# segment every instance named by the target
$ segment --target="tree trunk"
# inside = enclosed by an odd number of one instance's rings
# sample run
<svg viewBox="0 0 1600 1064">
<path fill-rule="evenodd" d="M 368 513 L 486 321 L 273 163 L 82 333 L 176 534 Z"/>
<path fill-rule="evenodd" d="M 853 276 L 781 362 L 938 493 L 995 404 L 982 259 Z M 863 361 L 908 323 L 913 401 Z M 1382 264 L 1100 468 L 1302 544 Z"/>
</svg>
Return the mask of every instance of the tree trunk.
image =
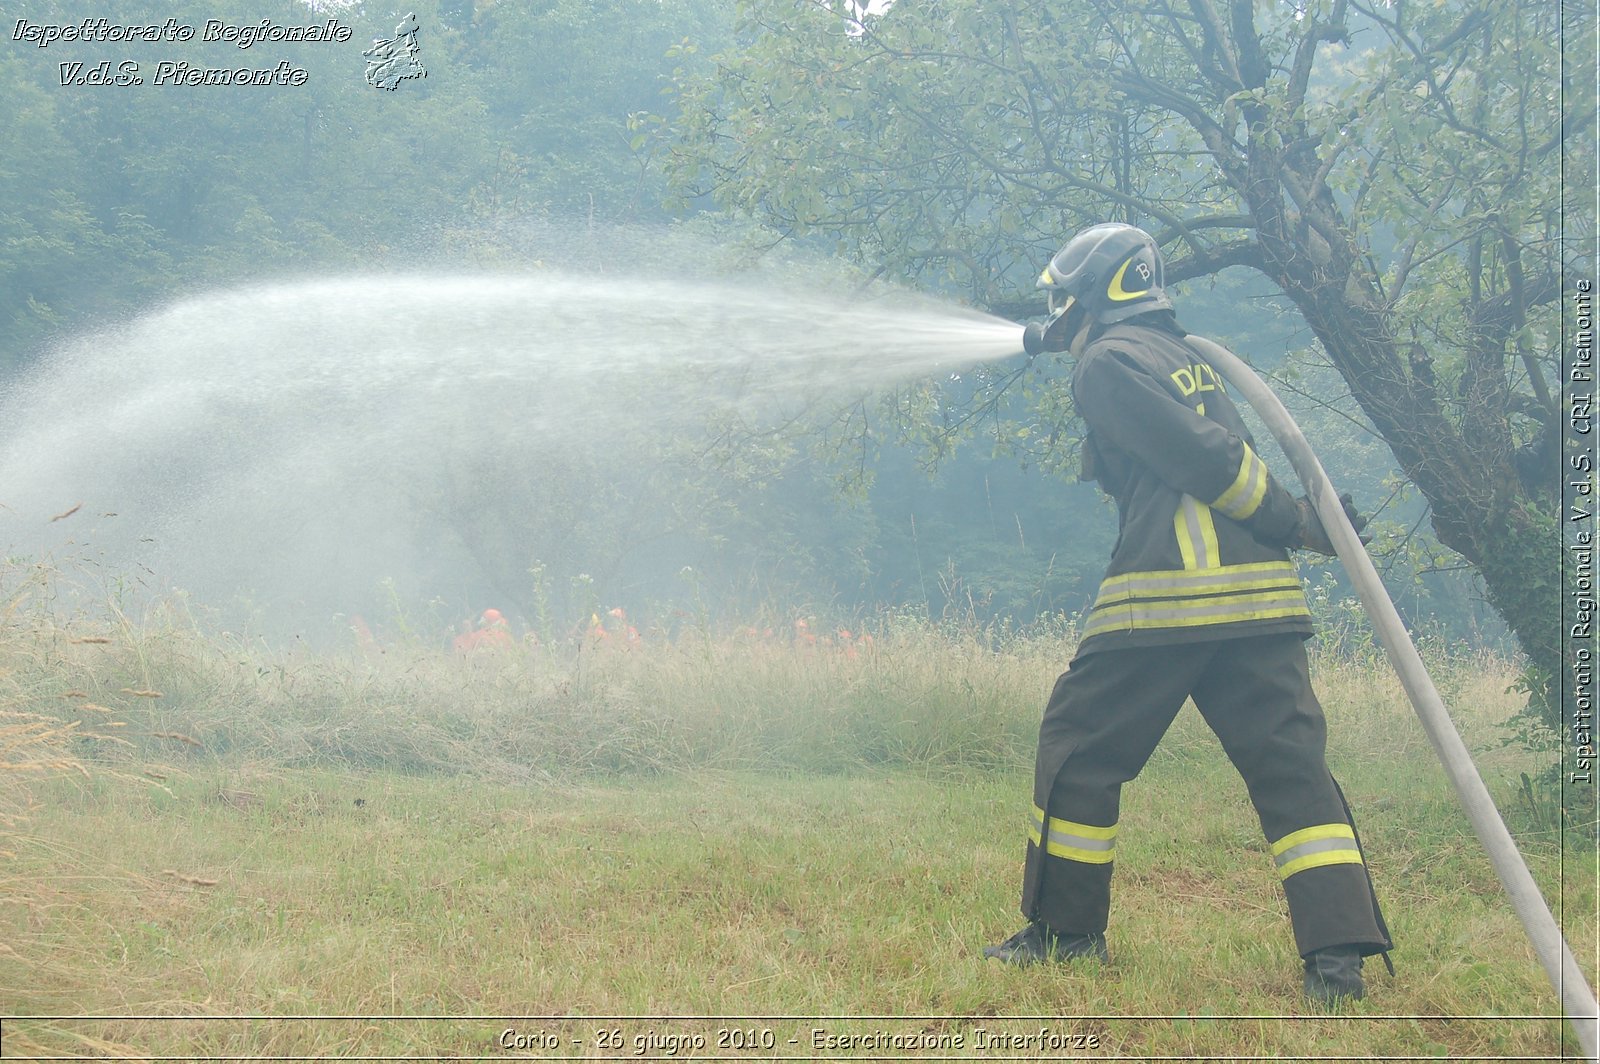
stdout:
<svg viewBox="0 0 1600 1064">
<path fill-rule="evenodd" d="M 1309 143 L 1303 123 L 1291 119 L 1288 139 L 1274 129 L 1268 109 L 1250 103 L 1241 109 L 1249 131 L 1240 166 L 1219 158 L 1220 168 L 1247 206 L 1261 251 L 1258 267 L 1294 302 L 1380 436 L 1388 443 L 1400 466 L 1428 500 L 1438 540 L 1465 558 L 1482 576 L 1490 601 L 1517 637 L 1530 663 L 1527 679 L 1532 717 L 1560 731 L 1564 640 L 1559 628 L 1559 497 L 1531 487 L 1519 471 L 1511 420 L 1514 394 L 1504 367 L 1512 326 L 1531 297 L 1524 291 L 1516 313 L 1478 293 L 1464 309 L 1469 318 L 1457 395 L 1441 396 L 1429 353 L 1416 344 L 1403 360 L 1388 311 L 1347 218 L 1325 180 L 1325 169 Z M 1234 4 L 1245 23 L 1235 27 L 1235 41 L 1256 43 L 1247 4 Z"/>
<path fill-rule="evenodd" d="M 1525 487 L 1516 465 L 1503 395 L 1474 394 L 1483 387 L 1465 380 L 1458 422 L 1443 412 L 1428 360 L 1414 353 L 1405 369 L 1395 340 L 1356 272 L 1344 285 L 1318 271 L 1271 264 L 1268 271 L 1300 310 L 1380 436 L 1388 442 L 1400 466 L 1428 500 L 1438 540 L 1470 562 L 1482 577 L 1489 600 L 1517 637 L 1529 661 L 1530 708 L 1539 721 L 1558 731 L 1562 728 L 1558 680 L 1565 674 L 1557 576 L 1561 570 L 1559 519 Z"/>
</svg>

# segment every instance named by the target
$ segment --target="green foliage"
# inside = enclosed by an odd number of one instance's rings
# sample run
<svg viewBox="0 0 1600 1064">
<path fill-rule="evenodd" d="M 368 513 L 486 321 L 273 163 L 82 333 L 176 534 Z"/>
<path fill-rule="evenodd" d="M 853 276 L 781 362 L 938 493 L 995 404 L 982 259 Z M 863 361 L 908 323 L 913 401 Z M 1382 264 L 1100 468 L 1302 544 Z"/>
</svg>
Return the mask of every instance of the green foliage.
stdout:
<svg viewBox="0 0 1600 1064">
<path fill-rule="evenodd" d="M 1547 533 L 1555 502 L 1560 413 L 1551 396 L 1565 264 L 1594 259 L 1594 219 L 1562 214 L 1562 157 L 1594 155 L 1593 100 L 1561 91 L 1561 42 L 1592 50 L 1594 26 L 1562 23 L 1561 4 L 1481 5 L 1455 0 L 1426 5 L 1234 4 L 1138 7 L 1094 2 L 1025 13 L 972 0 L 894 8 L 858 18 L 832 5 L 749 0 L 741 5 L 741 42 L 709 71 L 676 78 L 680 114 L 662 154 L 682 195 L 705 194 L 786 234 L 825 234 L 862 265 L 1015 314 L 1033 312 L 1026 292 L 1055 244 L 1084 223 L 1116 218 L 1149 227 L 1169 250 L 1169 283 L 1207 277 L 1236 264 L 1256 269 L 1294 310 L 1400 468 L 1421 489 L 1440 542 L 1476 569 L 1489 596 L 1548 683 L 1561 661 L 1549 585 L 1558 570 Z M 1015 384 L 1023 397 L 994 436 L 1046 467 L 1065 470 L 1075 436 L 1059 376 L 1022 375 Z M 952 418 L 927 433 L 944 454 Z M 1218 328 L 1225 343 L 1242 323 L 1236 312 Z"/>
<path fill-rule="evenodd" d="M 292 271 L 401 266 L 438 259 L 446 250 L 491 261 L 515 246 L 514 234 L 495 229 L 552 211 L 602 224 L 660 218 L 660 181 L 630 149 L 629 115 L 656 105 L 668 48 L 693 31 L 720 41 L 720 23 L 682 2 L 536 5 L 429 3 L 394 9 L 355 4 L 318 13 L 293 0 L 164 5 L 158 15 L 137 0 L 114 0 L 92 12 L 114 24 L 142 25 L 170 17 L 197 28 L 213 17 L 235 24 L 303 25 L 333 16 L 354 31 L 348 43 L 255 44 L 58 42 L 45 49 L 15 43 L 0 52 L 0 75 L 9 96 L 0 122 L 0 200 L 29 207 L 0 216 L 0 370 L 28 357 L 57 329 L 144 306 L 188 288 Z M 197 66 L 271 66 L 281 58 L 308 71 L 301 88 L 172 87 L 152 84 L 158 60 L 183 60 Z M 385 93 L 365 84 L 361 51 L 391 33 L 403 11 L 416 11 L 426 76 Z M 61 86 L 58 62 L 138 62 L 145 85 L 102 88 Z M 72 4 L 28 3 L 11 13 L 35 24 L 77 24 L 86 14 Z"/>
<path fill-rule="evenodd" d="M 1460 531 L 1462 516 L 1520 502 L 1503 457 L 1541 444 L 1534 368 L 1549 376 L 1554 339 L 1543 273 L 1553 261 L 1554 130 L 1565 117 L 1579 154 L 1590 136 L 1583 112 L 1557 113 L 1553 5 L 1429 5 L 1388 26 L 1389 7 L 1352 15 L 1343 4 L 1233 5 L 1273 62 L 1263 84 L 1219 86 L 1218 72 L 1248 59 L 1244 30 L 1099 2 L 1026 13 L 968 0 L 898 8 L 854 22 L 833 5 L 750 0 L 731 18 L 681 2 L 435 2 L 416 7 L 429 77 L 384 94 L 362 81 L 360 49 L 390 30 L 401 9 L 360 5 L 328 12 L 355 29 L 348 46 L 184 46 L 180 59 L 219 64 L 289 57 L 310 70 L 304 91 L 62 88 L 57 62 L 174 58 L 169 46 L 78 45 L 0 50 L 8 106 L 0 116 L 0 200 L 26 206 L 0 215 L 0 368 L 24 362 L 56 336 L 194 288 L 286 273 L 442 264 L 534 269 L 545 257 L 615 271 L 621 256 L 594 236 L 610 226 L 721 206 L 679 228 L 708 237 L 728 267 L 780 266 L 820 251 L 855 262 L 852 284 L 886 276 L 1017 316 L 1033 313 L 1036 269 L 1071 228 L 1114 215 L 1148 225 L 1167 241 L 1187 323 L 1256 357 L 1307 394 L 1297 407 L 1338 480 L 1366 501 L 1387 497 L 1394 463 L 1339 419 L 1392 438 L 1393 418 L 1362 416 L 1324 381 L 1291 376 L 1310 354 L 1355 377 L 1274 261 L 1318 260 L 1316 203 L 1286 185 L 1295 177 L 1324 180 L 1357 254 L 1323 268 L 1380 292 L 1394 338 L 1423 345 L 1444 415 L 1498 457 L 1398 453 L 1400 469 L 1494 465 L 1452 509 L 1439 486 L 1419 482 L 1456 555 L 1417 531 L 1422 505 L 1384 516 L 1401 551 L 1390 586 L 1413 588 L 1413 574 L 1520 550 Z M 977 609 L 984 617 L 1078 610 L 1092 593 L 1112 517 L 1075 478 L 1077 437 L 1065 363 L 1042 359 L 1022 373 L 996 366 L 948 383 L 925 382 L 805 424 L 814 439 L 594 440 L 594 451 L 551 455 L 543 470 L 463 467 L 442 473 L 449 556 L 471 597 L 486 587 L 561 627 L 578 615 L 570 577 L 587 571 L 606 601 L 667 599 L 656 570 L 695 566 L 712 601 L 797 599 L 849 609 L 909 601 L 932 613 Z M 1264 255 L 1265 216 L 1237 180 L 1250 151 L 1287 189 L 1294 240 Z M 165 7 L 179 21 L 306 23 L 303 4 L 226 2 Z M 1522 573 L 1484 574 L 1509 618 L 1546 608 Z M 1461 628 L 1485 630 L 1470 591 L 1430 584 L 1412 600 L 1462 615 Z M 14 13 L 38 23 L 81 19 L 73 6 L 27 0 Z M 1524 299 L 1515 329 L 1482 314 L 1508 306 L 1519 264 Z M 146 6 L 118 0 L 93 12 L 115 23 L 146 20 Z M 946 466 L 924 489 L 910 472 L 924 455 Z M 624 456 L 644 449 L 664 475 L 652 481 Z M 535 597 L 525 570 L 539 558 L 549 571 Z M 1251 264 L 1268 276 L 1216 272 L 1228 263 Z M 1312 62 L 1303 89 L 1293 75 L 1302 53 Z M 1567 239 L 1593 238 L 1582 218 Z"/>
<path fill-rule="evenodd" d="M 1519 774 L 1520 785 L 1516 791 L 1517 814 L 1525 819 L 1531 831 L 1558 840 L 1566 839 L 1569 831 L 1572 843 L 1594 845 L 1600 825 L 1595 819 L 1596 797 L 1593 785 L 1575 784 L 1568 779 L 1569 773 L 1559 764 L 1548 766 L 1531 777 L 1526 771 Z"/>
</svg>

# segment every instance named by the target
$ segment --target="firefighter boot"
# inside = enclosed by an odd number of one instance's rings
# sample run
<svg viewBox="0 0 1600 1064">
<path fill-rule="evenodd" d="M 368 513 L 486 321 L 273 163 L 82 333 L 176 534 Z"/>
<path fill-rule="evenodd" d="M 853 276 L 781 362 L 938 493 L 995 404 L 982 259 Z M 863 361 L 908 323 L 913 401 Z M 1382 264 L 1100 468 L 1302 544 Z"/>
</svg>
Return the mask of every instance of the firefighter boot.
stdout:
<svg viewBox="0 0 1600 1064">
<path fill-rule="evenodd" d="M 1022 967 L 1045 961 L 1065 961 L 1080 957 L 1092 957 L 1102 962 L 1108 961 L 1108 952 L 1104 933 L 1059 933 L 1041 921 L 1034 921 L 999 945 L 985 947 L 984 956 Z"/>
<path fill-rule="evenodd" d="M 1326 947 L 1312 952 L 1304 960 L 1305 971 L 1304 992 L 1311 1003 L 1330 1008 L 1346 1001 L 1362 1000 L 1364 988 L 1361 972 L 1363 961 L 1357 947 L 1348 945 Z"/>
</svg>

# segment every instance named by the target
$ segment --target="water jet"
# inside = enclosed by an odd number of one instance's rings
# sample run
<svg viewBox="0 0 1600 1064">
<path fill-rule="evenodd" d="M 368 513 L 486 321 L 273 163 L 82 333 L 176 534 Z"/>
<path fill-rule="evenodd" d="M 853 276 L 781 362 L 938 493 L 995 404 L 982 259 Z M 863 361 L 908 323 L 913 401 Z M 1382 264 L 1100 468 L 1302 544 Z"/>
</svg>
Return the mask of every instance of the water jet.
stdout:
<svg viewBox="0 0 1600 1064">
<path fill-rule="evenodd" d="M 0 540 L 12 553 L 90 556 L 109 571 L 145 566 L 156 592 L 178 586 L 208 604 L 245 600 L 294 627 L 343 611 L 367 610 L 381 580 L 398 578 L 408 595 L 460 597 L 472 560 L 459 541 L 474 521 L 536 529 L 535 539 L 563 540 L 559 508 L 598 504 L 581 485 L 608 484 L 621 496 L 644 493 L 663 452 L 727 423 L 774 424 L 809 408 L 1020 352 L 1018 325 L 906 292 L 877 295 L 654 274 L 643 280 L 539 269 L 525 274 L 428 273 L 325 277 L 223 290 L 184 298 L 118 328 L 69 340 L 0 394 Z M 67 521 L 48 520 L 80 502 L 83 510 Z M 507 561 L 522 574 L 531 558 Z"/>
</svg>

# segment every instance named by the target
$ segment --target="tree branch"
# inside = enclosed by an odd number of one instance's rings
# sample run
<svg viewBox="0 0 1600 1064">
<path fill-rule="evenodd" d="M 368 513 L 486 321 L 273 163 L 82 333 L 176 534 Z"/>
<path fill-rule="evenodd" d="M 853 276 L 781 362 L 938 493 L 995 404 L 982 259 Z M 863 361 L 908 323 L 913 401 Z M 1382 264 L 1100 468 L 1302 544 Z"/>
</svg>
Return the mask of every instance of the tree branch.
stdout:
<svg viewBox="0 0 1600 1064">
<path fill-rule="evenodd" d="M 1348 40 L 1347 18 L 1348 0 L 1337 0 L 1329 22 L 1324 23 L 1313 16 L 1307 20 L 1309 25 L 1296 50 L 1288 82 L 1288 100 L 1291 111 L 1300 107 L 1304 100 L 1319 44 L 1323 42 L 1335 42 Z"/>
<path fill-rule="evenodd" d="M 1183 258 L 1168 264 L 1165 269 L 1165 281 L 1169 285 L 1217 273 L 1231 266 L 1247 266 L 1265 273 L 1265 261 L 1259 244 L 1252 240 L 1242 240 L 1194 252 Z"/>
<path fill-rule="evenodd" d="M 1506 264 L 1511 314 L 1511 326 L 1514 332 L 1513 342 L 1529 375 L 1530 386 L 1542 407 L 1548 411 L 1552 424 L 1559 414 L 1542 372 L 1530 351 L 1523 334 L 1526 324 L 1526 308 L 1523 273 L 1521 263 L 1521 249 L 1510 232 L 1502 234 L 1502 246 Z"/>
<path fill-rule="evenodd" d="M 1231 16 L 1233 44 L 1236 52 L 1243 84 L 1247 88 L 1263 88 L 1266 84 L 1272 70 L 1263 53 L 1260 38 L 1254 24 L 1255 0 L 1231 0 Z"/>
<path fill-rule="evenodd" d="M 1406 48 L 1422 69 L 1429 92 L 1428 98 L 1438 109 L 1444 122 L 1453 129 L 1483 142 L 1498 152 L 1511 153 L 1511 148 L 1489 132 L 1462 120 L 1457 114 L 1444 88 L 1438 83 L 1432 53 L 1446 48 L 1477 28 L 1481 20 L 1490 16 L 1484 8 L 1465 15 L 1461 24 L 1432 49 L 1425 49 L 1401 27 L 1398 13 L 1393 21 L 1384 19 L 1374 7 L 1362 7 L 1358 5 L 1357 9 L 1386 29 L 1392 39 Z"/>
<path fill-rule="evenodd" d="M 1230 46 L 1227 31 L 1218 12 L 1210 0 L 1189 0 L 1190 6 L 1202 29 L 1203 36 L 1220 63 L 1225 65 L 1221 72 L 1229 81 L 1225 95 L 1244 90 L 1248 86 L 1241 70 L 1241 64 Z"/>
</svg>

